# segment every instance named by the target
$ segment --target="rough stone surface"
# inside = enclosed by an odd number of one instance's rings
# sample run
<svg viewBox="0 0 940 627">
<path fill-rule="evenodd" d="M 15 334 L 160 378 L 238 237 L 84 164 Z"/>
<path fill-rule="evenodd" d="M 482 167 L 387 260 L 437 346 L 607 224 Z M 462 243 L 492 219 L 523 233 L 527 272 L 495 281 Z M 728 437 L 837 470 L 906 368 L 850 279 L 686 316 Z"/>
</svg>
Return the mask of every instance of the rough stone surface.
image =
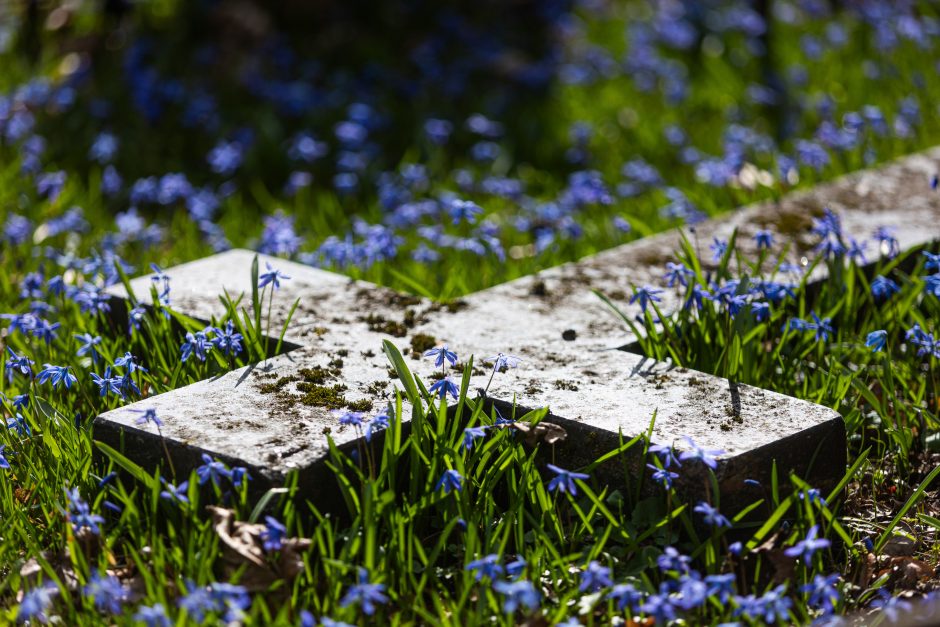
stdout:
<svg viewBox="0 0 940 627">
<path fill-rule="evenodd" d="M 743 479 L 767 479 L 774 460 L 782 477 L 790 469 L 822 488 L 834 484 L 845 468 L 845 433 L 841 418 L 831 410 L 789 397 L 658 363 L 617 349 L 636 340 L 591 290 L 599 290 L 625 305 L 634 285 L 659 283 L 665 261 L 672 259 L 680 238 L 674 232 L 632 243 L 473 294 L 447 306 L 280 259 L 260 257 L 292 277 L 276 294 L 271 328 L 279 331 L 295 298 L 301 301 L 284 339 L 300 348 L 258 364 L 105 413 L 96 420 L 96 438 L 121 445 L 146 462 L 157 463 L 161 450 L 155 431 L 136 428 L 131 408 L 155 407 L 164 421 L 163 433 L 179 470 L 189 470 L 203 451 L 250 468 L 262 482 L 275 483 L 294 468 L 313 492 L 329 482 L 323 467 L 328 432 L 340 446 L 355 446 L 356 432 L 340 427 L 327 406 L 312 406 L 289 400 L 302 394 L 292 380 L 271 391 L 281 377 L 298 377 L 303 368 L 318 369 L 317 386 L 345 386 L 328 399 L 331 405 L 382 407 L 393 395 L 394 386 L 381 345 L 383 339 L 392 339 L 410 359 L 412 369 L 427 380 L 436 369 L 416 357 L 426 346 L 446 342 L 464 358 L 472 354 L 479 360 L 500 351 L 522 357 L 522 366 L 496 376 L 488 393 L 502 413 L 549 406 L 550 419 L 568 428 L 570 438 L 555 451 L 560 464 L 576 467 L 615 447 L 621 432 L 628 438 L 646 430 L 655 411 L 654 440 L 684 448 L 680 436 L 691 436 L 700 446 L 728 451 L 718 472 L 723 492 L 750 501 Z M 813 243 L 804 237 L 813 217 L 827 205 L 841 214 L 846 233 L 861 239 L 880 226 L 893 226 L 903 248 L 922 245 L 935 238 L 940 199 L 929 187 L 930 176 L 939 168 L 940 148 L 889 164 L 878 170 L 856 173 L 806 192 L 792 193 L 779 201 L 752 206 L 696 227 L 697 239 L 703 246 L 740 228 L 739 242 L 746 247 L 756 228 L 769 228 L 785 239 L 798 238 L 791 259 L 797 263 Z M 174 309 L 205 321 L 225 314 L 218 293 L 250 298 L 252 251 L 234 250 L 169 269 Z M 134 280 L 133 289 L 143 302 L 149 301 L 149 277 Z M 489 372 L 477 369 L 471 385 L 483 388 Z M 640 459 L 628 462 L 639 473 Z"/>
</svg>

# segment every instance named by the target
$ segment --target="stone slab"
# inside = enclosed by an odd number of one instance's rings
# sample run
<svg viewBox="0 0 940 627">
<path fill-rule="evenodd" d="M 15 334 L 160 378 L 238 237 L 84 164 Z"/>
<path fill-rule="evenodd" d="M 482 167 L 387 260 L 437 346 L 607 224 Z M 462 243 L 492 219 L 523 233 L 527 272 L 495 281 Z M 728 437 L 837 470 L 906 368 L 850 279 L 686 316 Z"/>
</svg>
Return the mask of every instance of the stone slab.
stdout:
<svg viewBox="0 0 940 627">
<path fill-rule="evenodd" d="M 669 233 L 635 242 L 470 295 L 449 307 L 288 261 L 261 256 L 262 268 L 266 262 L 293 277 L 276 294 L 271 327 L 279 329 L 295 299 L 301 301 L 284 339 L 301 347 L 271 360 L 108 412 L 96 419 L 96 438 L 118 444 L 122 437 L 140 453 L 158 451 L 157 433 L 135 427 L 133 409 L 155 407 L 165 422 L 163 433 L 182 470 L 188 470 L 202 451 L 251 468 L 263 481 L 276 483 L 291 469 L 321 472 L 328 432 L 340 446 L 354 446 L 357 433 L 341 429 L 329 408 L 285 403 L 283 392 L 263 394 L 263 386 L 311 367 L 333 372 L 324 384 L 345 386 L 341 396 L 348 403 L 367 402 L 377 409 L 392 397 L 394 385 L 380 344 L 390 338 L 406 353 L 429 342 L 447 342 L 464 357 L 474 353 L 477 359 L 503 351 L 523 358 L 521 367 L 497 375 L 489 395 L 502 411 L 549 407 L 550 419 L 563 424 L 572 435 L 557 451 L 559 463 L 577 466 L 614 447 L 621 432 L 628 437 L 645 431 L 655 411 L 654 442 L 670 443 L 687 434 L 703 447 L 727 450 L 718 476 L 729 493 L 741 492 L 743 478 L 766 479 L 774 459 L 782 473 L 792 469 L 820 487 L 831 485 L 844 471 L 845 435 L 841 418 L 831 410 L 785 396 L 655 362 L 616 349 L 635 339 L 593 292 L 594 288 L 625 302 L 635 284 L 659 284 L 664 262 L 673 258 L 680 235 Z M 743 247 L 756 229 L 766 227 L 798 240 L 791 257 L 796 263 L 814 243 L 804 238 L 812 217 L 828 205 L 841 214 L 847 234 L 862 238 L 878 226 L 893 226 L 904 249 L 935 240 L 940 199 L 928 183 L 940 164 L 940 148 L 774 201 L 753 206 L 695 227 L 700 243 L 740 228 Z M 250 294 L 251 251 L 233 250 L 169 269 L 174 309 L 203 320 L 225 313 L 217 297 L 225 288 L 231 295 Z M 138 297 L 148 302 L 150 281 L 145 275 L 131 283 Z M 414 360 L 411 368 L 426 379 L 435 371 L 431 363 Z M 471 384 L 483 388 L 489 373 L 479 370 Z"/>
</svg>

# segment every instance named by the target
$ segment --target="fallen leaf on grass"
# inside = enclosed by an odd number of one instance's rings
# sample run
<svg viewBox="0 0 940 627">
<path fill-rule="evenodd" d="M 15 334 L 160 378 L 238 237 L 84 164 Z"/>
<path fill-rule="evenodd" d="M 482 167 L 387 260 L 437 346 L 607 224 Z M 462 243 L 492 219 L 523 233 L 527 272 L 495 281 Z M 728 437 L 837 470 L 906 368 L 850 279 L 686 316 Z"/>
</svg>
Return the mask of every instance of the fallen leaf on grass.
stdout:
<svg viewBox="0 0 940 627">
<path fill-rule="evenodd" d="M 288 581 L 295 579 L 304 569 L 303 555 L 312 545 L 312 540 L 305 538 L 288 538 L 283 540 L 281 550 L 272 553 L 266 552 L 263 547 L 262 533 L 266 530 L 265 525 L 235 520 L 235 514 L 232 510 L 209 505 L 208 510 L 212 514 L 214 529 L 222 544 L 226 578 L 230 577 L 237 571 L 241 571 L 239 583 L 251 591 L 265 590 L 275 581 L 282 579 Z"/>
</svg>

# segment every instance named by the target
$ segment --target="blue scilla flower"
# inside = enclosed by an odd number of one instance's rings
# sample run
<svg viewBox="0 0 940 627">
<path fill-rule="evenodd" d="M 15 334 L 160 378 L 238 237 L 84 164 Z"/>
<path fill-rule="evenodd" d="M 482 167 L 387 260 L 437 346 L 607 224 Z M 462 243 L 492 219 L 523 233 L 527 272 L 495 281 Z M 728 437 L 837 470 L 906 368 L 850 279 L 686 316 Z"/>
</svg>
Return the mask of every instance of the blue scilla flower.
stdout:
<svg viewBox="0 0 940 627">
<path fill-rule="evenodd" d="M 79 340 L 80 344 L 76 354 L 79 356 L 90 355 L 92 363 L 97 364 L 98 360 L 100 356 L 97 350 L 97 346 L 101 344 L 102 338 L 99 336 L 93 336 L 89 333 L 85 333 L 83 334 L 74 334 L 74 337 Z"/>
<path fill-rule="evenodd" d="M 715 597 L 722 603 L 726 603 L 730 596 L 734 594 L 736 576 L 732 573 L 726 573 L 728 574 L 709 575 L 705 577 L 705 583 L 707 587 L 707 596 Z"/>
<path fill-rule="evenodd" d="M 432 394 L 436 393 L 442 401 L 444 400 L 447 395 L 451 395 L 456 401 L 459 397 L 459 390 L 456 385 L 451 381 L 449 376 L 446 376 L 432 384 L 429 390 Z"/>
<path fill-rule="evenodd" d="M 648 285 L 640 287 L 635 287 L 634 292 L 629 301 L 629 305 L 638 301 L 642 311 L 645 313 L 649 304 L 651 303 L 662 302 L 658 295 L 663 291 Z"/>
<path fill-rule="evenodd" d="M 263 546 L 266 551 L 276 551 L 281 549 L 283 545 L 283 541 L 287 536 L 287 531 L 286 526 L 272 516 L 265 516 L 265 527 L 260 536 L 263 542 Z"/>
<path fill-rule="evenodd" d="M 264 273 L 259 276 L 259 289 L 264 289 L 268 284 L 273 284 L 274 289 L 279 289 L 281 280 L 288 280 L 292 278 L 284 274 L 279 270 L 273 268 L 270 264 L 266 262 L 266 267 L 268 272 Z"/>
<path fill-rule="evenodd" d="M 28 377 L 32 377 L 32 367 L 33 361 L 24 355 L 22 356 L 16 354 L 11 347 L 7 346 L 7 350 L 10 356 L 6 362 L 6 374 L 8 382 L 12 382 L 14 375 L 18 373 Z"/>
<path fill-rule="evenodd" d="M 666 262 L 666 271 L 664 277 L 666 281 L 667 287 L 675 287 L 677 283 L 685 287 L 688 286 L 689 279 L 694 276 L 694 272 L 682 263 Z"/>
<path fill-rule="evenodd" d="M 934 254 L 927 251 L 923 251 L 923 255 L 928 258 L 924 265 L 925 269 L 930 270 L 940 270 L 940 254 Z"/>
<path fill-rule="evenodd" d="M 348 411 L 335 411 L 334 414 L 338 419 L 338 420 L 341 425 L 359 427 L 363 424 L 365 416 L 362 412 Z"/>
<path fill-rule="evenodd" d="M 67 390 L 78 380 L 70 371 L 70 366 L 57 366 L 47 363 L 37 376 L 37 383 L 42 384 L 51 381 L 53 388 L 58 388 L 59 384 L 63 384 Z"/>
<path fill-rule="evenodd" d="M 466 565 L 465 570 L 474 572 L 475 579 L 480 582 L 484 577 L 488 578 L 492 581 L 496 581 L 499 576 L 504 572 L 504 567 L 499 564 L 500 558 L 499 554 L 490 554 L 476 560 L 472 561 Z"/>
<path fill-rule="evenodd" d="M 705 502 L 700 502 L 694 507 L 694 511 L 703 515 L 703 518 L 706 524 L 712 527 L 718 528 L 723 527 L 730 527 L 731 525 L 730 521 L 715 508 Z"/>
<path fill-rule="evenodd" d="M 121 614 L 122 604 L 127 598 L 127 592 L 117 578 L 112 575 L 102 575 L 96 572 L 84 589 L 84 594 L 92 598 L 95 606 L 98 610 L 113 614 Z"/>
<path fill-rule="evenodd" d="M 877 228 L 872 235 L 873 239 L 878 242 L 879 247 L 881 254 L 890 259 L 895 258 L 900 252 L 900 242 L 894 234 L 894 228 L 882 226 Z"/>
<path fill-rule="evenodd" d="M 611 578 L 611 569 L 593 559 L 581 573 L 581 580 L 579 586 L 579 591 L 584 592 L 595 592 L 599 590 L 613 585 Z"/>
<path fill-rule="evenodd" d="M 901 290 L 897 283 L 890 279 L 880 275 L 871 282 L 871 289 L 872 295 L 877 299 L 884 300 L 889 298 Z"/>
<path fill-rule="evenodd" d="M 588 474 L 570 471 L 551 464 L 547 464 L 547 468 L 557 475 L 548 483 L 547 488 L 550 491 L 558 491 L 568 493 L 574 496 L 578 494 L 575 479 L 586 480 L 590 478 Z"/>
<path fill-rule="evenodd" d="M 92 534 L 98 535 L 101 531 L 99 525 L 105 521 L 102 517 L 91 513 L 90 506 L 81 497 L 77 487 L 70 490 L 66 490 L 66 495 L 68 503 L 67 519 L 71 522 L 74 531 L 77 532 L 87 528 Z"/>
<path fill-rule="evenodd" d="M 10 470 L 11 466 L 4 453 L 6 446 L 5 444 L 0 444 L 0 469 Z"/>
<path fill-rule="evenodd" d="M 443 367 L 445 359 L 453 366 L 457 363 L 458 357 L 456 353 L 449 350 L 446 344 L 444 346 L 431 349 L 424 353 L 424 357 L 436 357 L 435 362 L 435 367 Z"/>
<path fill-rule="evenodd" d="M 383 412 L 371 418 L 367 423 L 364 432 L 364 436 L 367 442 L 371 442 L 372 437 L 375 433 L 383 430 L 389 428 L 390 418 L 387 412 Z"/>
<path fill-rule="evenodd" d="M 713 254 L 712 259 L 717 262 L 728 252 L 728 240 L 722 240 L 716 237 L 717 238 L 713 238 L 713 243 L 709 246 Z"/>
<path fill-rule="evenodd" d="M 676 610 L 668 593 L 663 593 L 649 595 L 641 605 L 639 611 L 655 619 L 656 623 L 667 624 L 676 619 Z"/>
<path fill-rule="evenodd" d="M 476 427 L 469 427 L 464 430 L 461 447 L 469 452 L 473 447 L 476 439 L 485 437 L 486 433 L 486 426 L 478 426 Z"/>
<path fill-rule="evenodd" d="M 673 465 L 681 466 L 680 461 L 676 455 L 676 449 L 671 445 L 665 445 L 651 444 L 648 448 L 648 452 L 656 456 L 660 461 L 663 467 L 667 468 Z"/>
<path fill-rule="evenodd" d="M 132 618 L 139 623 L 141 623 L 147 627 L 170 627 L 173 623 L 167 615 L 164 606 L 158 602 L 152 606 L 140 606 Z"/>
<path fill-rule="evenodd" d="M 532 583 L 526 580 L 520 580 L 511 582 L 499 581 L 493 584 L 493 589 L 503 596 L 503 611 L 507 613 L 513 613 L 522 606 L 530 610 L 538 609 L 541 599 L 541 595 Z"/>
<path fill-rule="evenodd" d="M 359 568 L 359 583 L 355 584 L 349 588 L 343 597 L 340 602 L 340 606 L 344 608 L 355 604 L 361 605 L 363 611 L 366 615 L 371 616 L 376 612 L 376 605 L 388 603 L 389 598 L 383 593 L 385 589 L 385 584 L 379 584 L 369 583 L 369 575 L 367 570 L 363 568 Z"/>
<path fill-rule="evenodd" d="M 786 594 L 786 584 L 781 584 L 776 588 L 767 592 L 762 596 L 749 595 L 745 597 L 737 596 L 733 599 L 737 606 L 733 613 L 734 616 L 742 616 L 755 622 L 762 621 L 769 623 L 780 622 L 785 623 L 789 620 L 792 601 Z"/>
<path fill-rule="evenodd" d="M 189 504 L 188 491 L 189 483 L 188 481 L 184 481 L 177 485 L 172 484 L 161 478 L 164 484 L 166 489 L 160 492 L 160 497 L 169 501 L 176 501 L 182 503 Z"/>
<path fill-rule="evenodd" d="M 206 361 L 208 352 L 213 348 L 213 345 L 203 330 L 196 333 L 187 332 L 184 343 L 181 346 L 181 363 L 186 361 L 194 355 L 202 362 Z"/>
<path fill-rule="evenodd" d="M 528 564 L 526 560 L 521 556 L 517 556 L 515 560 L 506 564 L 506 572 L 509 577 L 516 579 L 521 576 Z"/>
<path fill-rule="evenodd" d="M 32 434 L 31 428 L 29 424 L 21 414 L 17 413 L 13 418 L 8 419 L 6 423 L 7 429 L 15 431 L 19 437 L 26 437 Z"/>
<path fill-rule="evenodd" d="M 611 600 L 615 600 L 618 610 L 623 611 L 628 608 L 633 612 L 637 612 L 639 604 L 643 598 L 643 594 L 635 589 L 633 585 L 624 583 L 615 585 L 608 594 L 606 598 Z"/>
<path fill-rule="evenodd" d="M 95 373 L 89 373 L 93 382 L 99 389 L 99 394 L 102 398 L 111 392 L 124 399 L 124 389 L 122 377 L 112 376 L 111 366 L 107 366 L 102 376 Z"/>
<path fill-rule="evenodd" d="M 840 577 L 838 573 L 828 575 L 816 574 L 811 582 L 802 586 L 800 590 L 805 593 L 809 593 L 809 604 L 814 608 L 822 611 L 823 615 L 826 616 L 833 613 L 837 604 L 841 601 L 842 595 L 836 585 Z"/>
<path fill-rule="evenodd" d="M 660 468 L 651 464 L 647 464 L 648 468 L 653 471 L 651 477 L 656 482 L 663 486 L 667 490 L 671 488 L 673 484 L 673 481 L 679 477 L 679 475 L 664 468 Z"/>
<path fill-rule="evenodd" d="M 47 613 L 59 591 L 56 585 L 50 581 L 31 589 L 25 593 L 18 609 L 16 621 L 19 623 L 24 623 L 28 621 L 35 621 L 42 624 L 48 623 L 49 619 Z"/>
<path fill-rule="evenodd" d="M 135 422 L 135 424 L 140 425 L 151 423 L 158 427 L 162 427 L 163 423 L 161 419 L 157 415 L 156 409 L 152 408 L 146 409 L 132 409 L 128 410 L 140 415 Z"/>
<path fill-rule="evenodd" d="M 810 328 L 815 331 L 815 338 L 816 342 L 828 340 L 831 334 L 835 332 L 831 324 L 831 318 L 827 317 L 822 319 L 814 312 L 810 312 L 815 323 Z"/>
<path fill-rule="evenodd" d="M 477 218 L 483 213 L 483 208 L 473 202 L 459 199 L 454 199 L 449 202 L 448 212 L 452 220 L 455 225 L 465 222 L 472 224 L 476 222 Z"/>
<path fill-rule="evenodd" d="M 773 235 L 769 230 L 761 229 L 756 232 L 754 236 L 754 240 L 759 250 L 764 249 L 768 249 L 772 247 L 774 243 Z"/>
<path fill-rule="evenodd" d="M 228 469 L 224 463 L 218 460 L 213 460 L 208 454 L 202 453 L 203 465 L 196 468 L 196 472 L 199 479 L 199 484 L 203 485 L 210 480 L 217 486 L 221 477 L 232 479 L 232 471 Z"/>
<path fill-rule="evenodd" d="M 865 345 L 873 350 L 873 352 L 879 352 L 886 346 L 887 334 L 887 330 L 877 330 L 869 333 L 866 338 Z"/>
<path fill-rule="evenodd" d="M 697 444 L 689 437 L 685 435 L 684 439 L 690 449 L 680 452 L 679 457 L 680 461 L 685 461 L 695 459 L 700 461 L 713 470 L 717 469 L 717 457 L 725 454 L 725 450 L 707 449 L 703 448 Z"/>
<path fill-rule="evenodd" d="M 507 354 L 500 352 L 493 356 L 485 359 L 484 363 L 493 363 L 495 372 L 501 372 L 510 368 L 516 368 L 523 360 L 515 355 Z"/>
<path fill-rule="evenodd" d="M 461 491 L 462 487 L 463 478 L 457 470 L 451 469 L 447 469 L 442 475 L 435 485 L 435 490 L 443 489 L 445 494 L 449 494 L 452 490 Z"/>
<path fill-rule="evenodd" d="M 819 525 L 813 525 L 808 532 L 805 538 L 790 548 L 785 549 L 784 554 L 790 557 L 802 557 L 805 564 L 809 566 L 815 553 L 818 551 L 829 547 L 831 543 L 828 539 L 822 538 L 818 538 L 819 529 Z"/>
<path fill-rule="evenodd" d="M 243 338 L 242 334 L 235 331 L 235 324 L 230 320 L 226 323 L 224 331 L 219 328 L 214 328 L 215 336 L 212 340 L 212 344 L 226 356 L 240 354 L 243 350 L 242 344 Z"/>
<path fill-rule="evenodd" d="M 681 554 L 675 547 L 667 546 L 662 553 L 657 559 L 657 566 L 663 572 L 674 571 L 680 573 L 685 573 L 689 571 L 691 561 L 691 557 Z"/>
</svg>

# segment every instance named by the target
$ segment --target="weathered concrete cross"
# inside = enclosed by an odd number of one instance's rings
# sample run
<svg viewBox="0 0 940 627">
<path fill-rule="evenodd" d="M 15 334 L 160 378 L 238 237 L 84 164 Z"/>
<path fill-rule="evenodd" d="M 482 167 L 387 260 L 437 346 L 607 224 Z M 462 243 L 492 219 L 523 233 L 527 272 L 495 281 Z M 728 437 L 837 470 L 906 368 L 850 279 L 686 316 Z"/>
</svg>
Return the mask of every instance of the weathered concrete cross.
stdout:
<svg viewBox="0 0 940 627">
<path fill-rule="evenodd" d="M 381 342 L 391 338 L 406 354 L 416 355 L 430 346 L 445 341 L 464 358 L 472 354 L 479 360 L 501 351 L 523 358 L 521 367 L 496 375 L 489 393 L 505 416 L 514 401 L 519 408 L 549 407 L 549 420 L 564 425 L 569 437 L 554 450 L 559 464 L 573 469 L 616 447 L 621 431 L 626 438 L 646 431 L 655 410 L 654 441 L 683 447 L 682 436 L 690 436 L 702 447 L 728 451 L 717 472 L 723 494 L 754 500 L 743 479 L 767 480 L 773 463 L 783 477 L 790 469 L 822 489 L 833 485 L 844 472 L 846 455 L 845 429 L 841 417 L 829 408 L 661 363 L 619 349 L 635 339 L 592 291 L 596 289 L 625 304 L 633 285 L 656 284 L 678 245 L 677 233 L 649 238 L 473 294 L 452 308 L 286 260 L 260 257 L 293 278 L 276 294 L 271 329 L 279 329 L 296 297 L 301 300 L 284 340 L 299 347 L 270 360 L 107 412 L 96 419 L 95 437 L 116 446 L 122 437 L 128 453 L 142 464 L 158 463 L 163 450 L 153 426 L 137 427 L 135 409 L 155 407 L 165 423 L 162 431 L 178 471 L 192 469 L 203 452 L 249 468 L 257 481 L 275 485 L 292 469 L 301 469 L 301 484 L 312 493 L 331 482 L 324 464 L 328 432 L 339 446 L 352 445 L 358 436 L 353 429 L 341 427 L 330 410 L 342 406 L 382 408 L 395 388 Z M 924 245 L 935 237 L 940 199 L 928 184 L 940 161 L 940 148 L 869 171 L 861 172 L 778 201 L 753 206 L 696 227 L 699 239 L 708 242 L 739 227 L 743 246 L 759 227 L 778 231 L 784 239 L 804 237 L 813 217 L 826 205 L 841 214 L 846 232 L 862 239 L 880 225 L 894 226 L 902 248 Z M 251 251 L 233 250 L 169 269 L 174 309 L 204 321 L 225 314 L 217 294 L 250 294 Z M 149 277 L 140 277 L 131 284 L 139 298 L 149 294 Z M 427 377 L 435 370 L 432 363 L 414 360 L 411 369 Z M 804 239 L 794 250 L 794 262 L 812 245 Z M 474 386 L 484 387 L 489 371 L 474 375 Z"/>
</svg>

